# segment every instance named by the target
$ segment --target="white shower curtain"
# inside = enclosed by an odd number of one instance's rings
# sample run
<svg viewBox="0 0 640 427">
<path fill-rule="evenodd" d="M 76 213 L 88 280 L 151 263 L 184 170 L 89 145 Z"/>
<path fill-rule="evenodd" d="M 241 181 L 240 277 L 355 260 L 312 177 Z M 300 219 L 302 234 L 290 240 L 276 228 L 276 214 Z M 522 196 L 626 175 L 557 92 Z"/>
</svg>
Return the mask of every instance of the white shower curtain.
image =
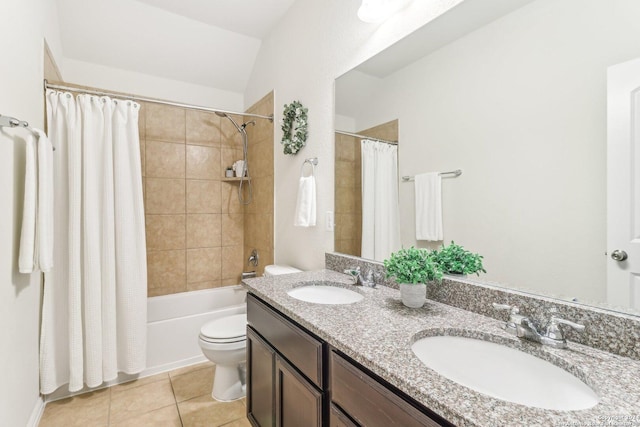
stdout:
<svg viewBox="0 0 640 427">
<path fill-rule="evenodd" d="M 46 395 L 68 382 L 69 391 L 81 390 L 83 386 L 96 387 L 107 381 L 115 379 L 120 371 L 131 374 L 143 371 L 146 361 L 146 306 L 147 288 L 146 251 L 138 125 L 139 105 L 133 102 L 86 95 L 77 96 L 49 90 L 46 97 L 49 136 L 56 149 L 54 156 L 54 186 L 55 190 L 54 223 L 54 269 L 45 275 L 41 333 L 40 358 L 41 392 Z"/>
<path fill-rule="evenodd" d="M 396 251 L 401 248 L 400 233 L 398 185 L 397 152 L 398 146 L 371 140 L 361 140 L 362 166 L 362 238 L 361 257 L 381 261 L 389 257 L 392 252 Z"/>
</svg>

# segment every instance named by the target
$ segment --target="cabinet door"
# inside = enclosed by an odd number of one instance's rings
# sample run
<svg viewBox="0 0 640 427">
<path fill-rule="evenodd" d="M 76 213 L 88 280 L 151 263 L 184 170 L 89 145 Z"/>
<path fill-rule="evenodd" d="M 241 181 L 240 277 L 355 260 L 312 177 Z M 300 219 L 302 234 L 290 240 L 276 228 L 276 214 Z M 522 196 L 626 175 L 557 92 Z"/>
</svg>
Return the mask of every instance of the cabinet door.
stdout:
<svg viewBox="0 0 640 427">
<path fill-rule="evenodd" d="M 333 404 L 331 404 L 330 411 L 330 424 L 329 422 L 330 427 L 359 427 L 355 423 L 350 420 L 348 416 L 347 416 L 337 407 Z"/>
<path fill-rule="evenodd" d="M 247 416 L 253 426 L 264 427 L 271 427 L 275 426 L 274 385 L 275 351 L 249 327 L 247 327 Z"/>
<path fill-rule="evenodd" d="M 318 390 L 284 360 L 277 356 L 276 361 L 276 426 L 281 427 L 305 427 L 322 426 L 322 393 Z"/>
</svg>

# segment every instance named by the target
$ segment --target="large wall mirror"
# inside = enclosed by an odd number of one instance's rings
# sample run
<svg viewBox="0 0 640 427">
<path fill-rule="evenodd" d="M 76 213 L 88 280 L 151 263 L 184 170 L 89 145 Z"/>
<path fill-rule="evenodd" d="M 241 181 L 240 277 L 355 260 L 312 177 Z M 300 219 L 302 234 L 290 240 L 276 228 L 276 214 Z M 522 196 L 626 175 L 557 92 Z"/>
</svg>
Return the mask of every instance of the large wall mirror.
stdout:
<svg viewBox="0 0 640 427">
<path fill-rule="evenodd" d="M 367 221 L 362 199 L 363 164 L 361 142 L 365 137 L 385 143 L 397 141 L 397 169 L 394 184 L 398 189 L 400 245 L 434 248 L 453 241 L 483 255 L 487 273 L 472 279 L 636 314 L 640 313 L 640 265 L 633 265 L 640 252 L 633 247 L 640 230 L 640 190 L 640 146 L 633 150 L 634 114 L 640 115 L 640 101 L 634 104 L 640 82 L 618 81 L 640 76 L 640 3 L 636 0 L 540 0 L 526 1 L 468 0 L 336 80 L 336 251 L 363 257 L 362 223 Z M 400 178 L 428 172 L 444 172 L 462 169 L 460 177 L 442 178 L 443 242 L 416 240 L 414 183 Z M 610 257 L 615 249 L 627 252 L 628 260 L 618 262 Z M 612 155 L 610 144 L 617 144 L 626 151 Z M 474 7 L 483 13 L 467 18 Z"/>
</svg>

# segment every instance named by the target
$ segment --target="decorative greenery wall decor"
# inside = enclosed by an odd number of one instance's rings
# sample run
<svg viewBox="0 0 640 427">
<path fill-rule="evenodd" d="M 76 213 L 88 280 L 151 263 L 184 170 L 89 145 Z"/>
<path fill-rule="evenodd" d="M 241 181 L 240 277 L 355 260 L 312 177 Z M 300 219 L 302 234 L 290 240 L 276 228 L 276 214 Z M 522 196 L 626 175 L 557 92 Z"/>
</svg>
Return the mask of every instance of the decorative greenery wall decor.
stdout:
<svg viewBox="0 0 640 427">
<path fill-rule="evenodd" d="M 281 142 L 284 146 L 284 154 L 296 154 L 301 148 L 305 146 L 308 135 L 307 109 L 298 101 L 294 101 L 290 104 L 285 104 L 283 114 L 282 125 L 283 137 Z"/>
</svg>

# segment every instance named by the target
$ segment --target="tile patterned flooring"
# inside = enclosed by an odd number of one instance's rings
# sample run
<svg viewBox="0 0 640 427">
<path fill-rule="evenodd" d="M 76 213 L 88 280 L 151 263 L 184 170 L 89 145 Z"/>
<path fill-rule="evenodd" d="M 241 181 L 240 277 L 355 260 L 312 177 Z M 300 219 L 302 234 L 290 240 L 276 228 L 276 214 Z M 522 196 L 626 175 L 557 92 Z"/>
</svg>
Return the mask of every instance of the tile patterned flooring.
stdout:
<svg viewBox="0 0 640 427">
<path fill-rule="evenodd" d="M 38 427 L 152 427 L 250 427 L 246 417 L 245 399 L 226 403 L 218 402 L 211 398 L 211 392 L 215 366 L 209 362 L 203 363 L 148 377 L 96 391 L 48 403 Z"/>
</svg>

